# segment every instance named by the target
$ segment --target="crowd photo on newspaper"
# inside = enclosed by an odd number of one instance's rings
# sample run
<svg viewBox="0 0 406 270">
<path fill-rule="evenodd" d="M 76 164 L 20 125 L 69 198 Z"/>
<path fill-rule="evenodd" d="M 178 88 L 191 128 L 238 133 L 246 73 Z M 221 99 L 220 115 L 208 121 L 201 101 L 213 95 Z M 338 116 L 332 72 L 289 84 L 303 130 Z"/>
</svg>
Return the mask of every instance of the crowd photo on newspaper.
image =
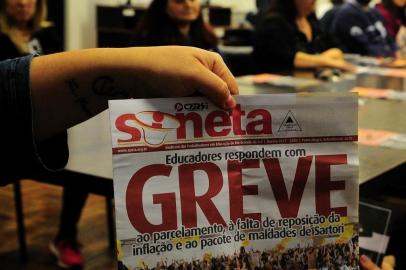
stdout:
<svg viewBox="0 0 406 270">
<path fill-rule="evenodd" d="M 257 270 L 261 269 L 268 270 L 293 270 L 314 269 L 327 270 L 331 269 L 348 270 L 352 270 L 359 269 L 359 258 L 358 253 L 353 253 L 353 251 L 358 250 L 358 237 L 354 236 L 349 243 L 338 243 L 325 245 L 317 247 L 311 246 L 285 249 L 281 246 L 268 250 L 262 251 L 249 249 L 247 250 L 242 245 L 239 250 L 232 255 L 211 256 L 210 254 L 205 254 L 201 259 L 193 258 L 190 262 L 183 260 L 171 260 L 167 258 L 162 259 L 155 267 L 147 267 L 146 265 L 132 268 L 122 268 L 130 270 L 144 270 L 148 269 L 153 270 L 218 270 Z"/>
</svg>

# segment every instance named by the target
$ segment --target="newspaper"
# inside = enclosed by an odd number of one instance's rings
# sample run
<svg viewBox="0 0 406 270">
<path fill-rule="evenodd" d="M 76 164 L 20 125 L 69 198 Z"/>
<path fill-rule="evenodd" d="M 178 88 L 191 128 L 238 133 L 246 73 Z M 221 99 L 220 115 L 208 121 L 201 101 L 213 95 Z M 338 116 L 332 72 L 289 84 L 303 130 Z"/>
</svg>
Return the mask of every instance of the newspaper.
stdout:
<svg viewBox="0 0 406 270">
<path fill-rule="evenodd" d="M 344 269 L 358 269 L 358 171 L 357 140 L 357 96 L 352 93 L 320 94 L 280 94 L 237 97 L 237 107 L 232 111 L 223 111 L 203 97 L 169 99 L 121 100 L 109 102 L 111 123 L 117 234 L 120 266 L 124 269 L 325 269 L 348 266 Z"/>
</svg>

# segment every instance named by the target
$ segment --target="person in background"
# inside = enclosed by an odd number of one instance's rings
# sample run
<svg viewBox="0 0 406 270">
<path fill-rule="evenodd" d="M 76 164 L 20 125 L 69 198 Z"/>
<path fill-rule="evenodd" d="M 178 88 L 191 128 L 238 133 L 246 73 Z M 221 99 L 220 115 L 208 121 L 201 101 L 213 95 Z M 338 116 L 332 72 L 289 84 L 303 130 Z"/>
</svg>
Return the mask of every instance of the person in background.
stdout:
<svg viewBox="0 0 406 270">
<path fill-rule="evenodd" d="M 380 14 L 376 10 L 369 7 L 370 0 L 357 0 L 353 2 L 344 3 L 336 13 L 330 29 L 332 35 L 336 36 L 340 41 L 343 51 L 347 53 L 371 56 L 380 57 L 394 57 L 396 54 L 397 48 L 395 43 L 388 33 L 383 23 L 383 20 Z"/>
<path fill-rule="evenodd" d="M 401 29 L 400 29 L 396 39 L 396 44 L 397 42 L 400 57 L 405 58 L 406 58 L 406 26 L 402 26 Z"/>
<path fill-rule="evenodd" d="M 382 0 L 382 2 L 377 4 L 375 8 L 380 14 L 383 18 L 383 21 L 386 28 L 390 37 L 394 40 L 396 40 L 397 35 L 401 27 L 406 25 L 406 15 L 405 11 L 406 7 L 406 0 Z"/>
<path fill-rule="evenodd" d="M 62 50 L 62 45 L 59 41 L 55 33 L 55 29 L 50 22 L 46 21 L 46 17 L 47 9 L 45 0 L 29 0 L 25 1 L 19 0 L 0 0 L 0 42 L 1 46 L 0 55 L 0 60 L 17 57 L 31 53 L 36 53 L 40 54 L 47 53 L 54 53 Z"/>
<path fill-rule="evenodd" d="M 52 24 L 46 20 L 47 14 L 47 8 L 45 0 L 0 0 L 0 42 L 1 46 L 0 55 L 0 61 L 3 60 L 23 56 L 29 54 L 47 54 L 59 52 L 63 50 L 63 46 L 57 37 L 55 29 Z M 77 224 L 80 218 L 81 212 L 86 200 L 88 193 L 80 188 L 73 179 L 65 184 L 63 191 L 63 203 L 60 218 L 59 231 L 56 237 L 50 244 L 50 249 L 58 260 L 58 265 L 64 268 L 68 268 L 74 266 L 79 266 L 83 264 L 83 258 L 80 252 L 77 242 Z M 66 158 L 69 154 L 66 142 L 67 133 L 64 131 L 44 142 L 39 150 L 45 156 L 53 156 L 49 161 L 43 161 L 53 167 L 64 167 Z"/>
<path fill-rule="evenodd" d="M 324 31 L 329 32 L 334 18 L 336 13 L 344 2 L 344 0 L 331 0 L 331 2 L 333 5 L 333 7 L 324 14 L 320 21 L 323 27 Z"/>
<path fill-rule="evenodd" d="M 217 51 L 218 40 L 210 25 L 204 22 L 202 16 L 200 0 L 153 0 L 137 27 L 134 34 L 133 46 L 149 46 L 176 45 L 191 46 L 213 51 Z"/>
<path fill-rule="evenodd" d="M 392 67 L 406 67 L 406 57 L 404 44 L 402 41 L 401 35 L 399 35 L 401 28 L 404 28 L 406 25 L 406 0 L 382 0 L 382 2 L 377 4 L 375 8 L 381 15 L 383 19 L 384 24 L 390 36 L 395 42 L 397 46 L 397 51 L 395 55 L 396 58 L 391 62 L 387 63 L 387 66 Z"/>
<path fill-rule="evenodd" d="M 336 45 L 330 37 L 323 32 L 319 23 L 314 14 L 315 0 L 275 0 L 271 6 L 269 13 L 262 22 L 257 25 L 254 36 L 254 49 L 253 54 L 257 67 L 257 72 L 273 72 L 293 70 L 295 68 L 334 68 L 349 71 L 353 71 L 355 68 L 344 60 L 342 51 L 336 48 Z"/>
<path fill-rule="evenodd" d="M 257 12 L 255 13 L 251 13 L 253 12 L 248 13 L 246 17 L 248 22 L 250 22 L 252 26 L 255 26 L 263 17 L 267 15 L 268 12 L 272 2 L 272 0 L 256 0 L 256 4 Z"/>
</svg>

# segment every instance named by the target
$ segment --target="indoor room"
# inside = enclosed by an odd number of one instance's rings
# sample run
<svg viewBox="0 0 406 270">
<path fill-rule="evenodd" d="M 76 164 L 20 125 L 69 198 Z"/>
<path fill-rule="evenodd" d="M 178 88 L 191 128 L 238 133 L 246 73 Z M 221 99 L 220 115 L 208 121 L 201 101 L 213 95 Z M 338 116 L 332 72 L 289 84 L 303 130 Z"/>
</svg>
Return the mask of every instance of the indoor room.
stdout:
<svg viewBox="0 0 406 270">
<path fill-rule="evenodd" d="M 351 270 L 380 270 L 406 269 L 405 229 L 406 209 L 406 125 L 404 116 L 406 112 L 406 0 L 37 0 L 0 0 L 0 100 L 3 155 L 0 180 L 0 269 L 27 270 L 79 269 L 94 270 L 194 269 Z"/>
</svg>

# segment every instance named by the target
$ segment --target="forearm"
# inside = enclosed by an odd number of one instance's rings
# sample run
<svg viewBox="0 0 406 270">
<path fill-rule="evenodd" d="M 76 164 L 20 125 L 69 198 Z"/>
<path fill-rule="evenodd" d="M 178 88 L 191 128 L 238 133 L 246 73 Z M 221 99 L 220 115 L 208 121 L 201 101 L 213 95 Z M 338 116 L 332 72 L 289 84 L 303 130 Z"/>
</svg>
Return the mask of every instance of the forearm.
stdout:
<svg viewBox="0 0 406 270">
<path fill-rule="evenodd" d="M 349 72 L 355 72 L 356 68 L 356 67 L 342 59 L 337 59 L 326 57 L 326 56 L 322 54 L 318 55 L 313 55 L 300 52 L 299 52 L 295 55 L 295 59 L 294 61 L 295 67 L 300 68 L 333 68 L 338 69 Z"/>
<path fill-rule="evenodd" d="M 340 60 L 344 60 L 344 55 L 343 51 L 337 48 L 332 48 L 325 51 L 320 54 L 321 56 L 326 57 L 332 59 Z"/>
<path fill-rule="evenodd" d="M 109 99 L 129 97 L 132 78 L 126 75 L 131 73 L 130 68 L 124 65 L 118 68 L 115 63 L 125 63 L 129 61 L 123 54 L 123 50 L 109 50 L 100 49 L 96 50 L 87 50 L 64 53 L 34 58 L 30 69 L 31 90 L 33 109 L 33 116 L 35 135 L 37 139 L 42 139 L 83 121 L 107 108 L 107 103 Z"/>
<path fill-rule="evenodd" d="M 178 97 L 190 95 L 198 91 L 207 96 L 216 104 L 225 109 L 232 109 L 235 105 L 235 99 L 230 95 L 238 93 L 238 88 L 235 80 L 219 55 L 196 48 L 186 47 L 169 46 L 163 47 L 112 49 L 91 49 L 45 56 L 35 58 L 31 65 L 30 73 L 34 131 L 37 140 L 43 140 L 89 118 L 107 108 L 107 100 L 114 99 L 164 97 Z"/>
<path fill-rule="evenodd" d="M 312 68 L 325 67 L 326 65 L 326 60 L 320 55 L 314 55 L 301 52 L 297 52 L 295 56 L 294 62 L 294 66 L 297 68 Z"/>
</svg>

